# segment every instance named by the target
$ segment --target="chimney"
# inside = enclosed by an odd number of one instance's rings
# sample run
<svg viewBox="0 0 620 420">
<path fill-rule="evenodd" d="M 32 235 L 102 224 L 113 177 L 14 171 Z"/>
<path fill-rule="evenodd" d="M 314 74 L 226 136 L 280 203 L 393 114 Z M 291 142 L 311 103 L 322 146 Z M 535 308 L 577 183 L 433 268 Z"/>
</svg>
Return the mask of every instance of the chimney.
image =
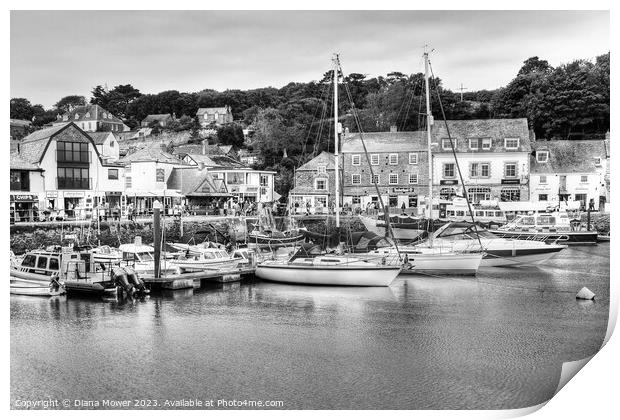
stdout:
<svg viewBox="0 0 620 420">
<path fill-rule="evenodd" d="M 201 162 L 198 162 L 198 167 L 200 171 L 203 171 L 205 167 L 205 165 L 203 161 L 199 161 Z"/>
<path fill-rule="evenodd" d="M 395 125 L 391 125 L 390 128 L 390 132 L 392 133 L 397 132 L 397 126 Z"/>
<path fill-rule="evenodd" d="M 202 154 L 205 155 L 206 153 L 206 147 L 207 141 L 206 139 L 202 141 Z"/>
</svg>

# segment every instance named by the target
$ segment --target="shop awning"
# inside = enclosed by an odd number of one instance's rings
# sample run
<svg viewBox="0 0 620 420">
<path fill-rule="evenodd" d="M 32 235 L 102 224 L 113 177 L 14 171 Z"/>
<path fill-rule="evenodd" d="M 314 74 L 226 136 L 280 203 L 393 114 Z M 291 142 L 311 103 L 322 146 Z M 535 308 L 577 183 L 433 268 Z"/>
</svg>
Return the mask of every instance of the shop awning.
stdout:
<svg viewBox="0 0 620 420">
<path fill-rule="evenodd" d="M 17 202 L 38 202 L 38 195 L 36 194 L 11 194 L 10 197 L 10 201 Z"/>
</svg>

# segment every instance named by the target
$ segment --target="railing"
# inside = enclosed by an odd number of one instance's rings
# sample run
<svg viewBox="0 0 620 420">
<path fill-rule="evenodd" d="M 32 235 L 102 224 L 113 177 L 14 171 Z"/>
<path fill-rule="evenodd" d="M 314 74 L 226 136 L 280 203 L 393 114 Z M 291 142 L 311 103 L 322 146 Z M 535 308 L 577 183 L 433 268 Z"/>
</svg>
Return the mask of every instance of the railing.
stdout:
<svg viewBox="0 0 620 420">
<path fill-rule="evenodd" d="M 78 189 L 89 190 L 93 188 L 91 188 L 92 182 L 92 178 L 69 178 L 57 177 L 56 180 L 57 189 Z"/>
<path fill-rule="evenodd" d="M 56 150 L 56 158 L 57 162 L 66 163 L 91 163 L 91 151 L 76 151 Z"/>
</svg>

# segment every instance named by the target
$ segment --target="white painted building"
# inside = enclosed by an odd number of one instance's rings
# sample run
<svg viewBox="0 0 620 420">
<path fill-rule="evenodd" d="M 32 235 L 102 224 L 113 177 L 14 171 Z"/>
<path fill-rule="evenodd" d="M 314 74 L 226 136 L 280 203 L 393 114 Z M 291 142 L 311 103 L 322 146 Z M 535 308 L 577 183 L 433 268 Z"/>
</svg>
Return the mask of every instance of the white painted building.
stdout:
<svg viewBox="0 0 620 420">
<path fill-rule="evenodd" d="M 535 141 L 532 147 L 530 181 L 531 201 L 546 201 L 555 206 L 560 201 L 578 201 L 582 209 L 589 209 L 591 204 L 594 210 L 598 210 L 609 201 L 606 185 L 606 176 L 608 165 L 608 155 L 605 140 L 558 140 L 546 141 Z"/>
</svg>

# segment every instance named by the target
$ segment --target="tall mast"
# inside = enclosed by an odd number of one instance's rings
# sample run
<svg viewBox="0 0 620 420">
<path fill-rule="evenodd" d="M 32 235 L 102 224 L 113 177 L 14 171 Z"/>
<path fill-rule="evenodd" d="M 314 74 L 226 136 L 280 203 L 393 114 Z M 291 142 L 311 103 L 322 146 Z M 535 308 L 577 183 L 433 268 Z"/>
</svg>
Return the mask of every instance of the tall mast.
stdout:
<svg viewBox="0 0 620 420">
<path fill-rule="evenodd" d="M 335 146 L 334 150 L 335 160 L 335 207 L 336 227 L 340 228 L 340 220 L 339 216 L 340 208 L 340 197 L 339 164 L 339 141 L 338 118 L 338 73 L 339 63 L 338 54 L 334 54 L 333 59 L 333 64 L 334 100 L 334 138 Z"/>
<path fill-rule="evenodd" d="M 427 128 L 427 142 L 428 164 L 428 200 L 427 198 L 428 216 L 429 220 L 432 219 L 432 207 L 433 169 L 431 143 L 432 142 L 431 135 L 431 126 L 433 123 L 433 119 L 431 111 L 430 102 L 429 76 L 428 53 L 425 49 L 424 55 L 425 73 L 425 85 Z"/>
</svg>

